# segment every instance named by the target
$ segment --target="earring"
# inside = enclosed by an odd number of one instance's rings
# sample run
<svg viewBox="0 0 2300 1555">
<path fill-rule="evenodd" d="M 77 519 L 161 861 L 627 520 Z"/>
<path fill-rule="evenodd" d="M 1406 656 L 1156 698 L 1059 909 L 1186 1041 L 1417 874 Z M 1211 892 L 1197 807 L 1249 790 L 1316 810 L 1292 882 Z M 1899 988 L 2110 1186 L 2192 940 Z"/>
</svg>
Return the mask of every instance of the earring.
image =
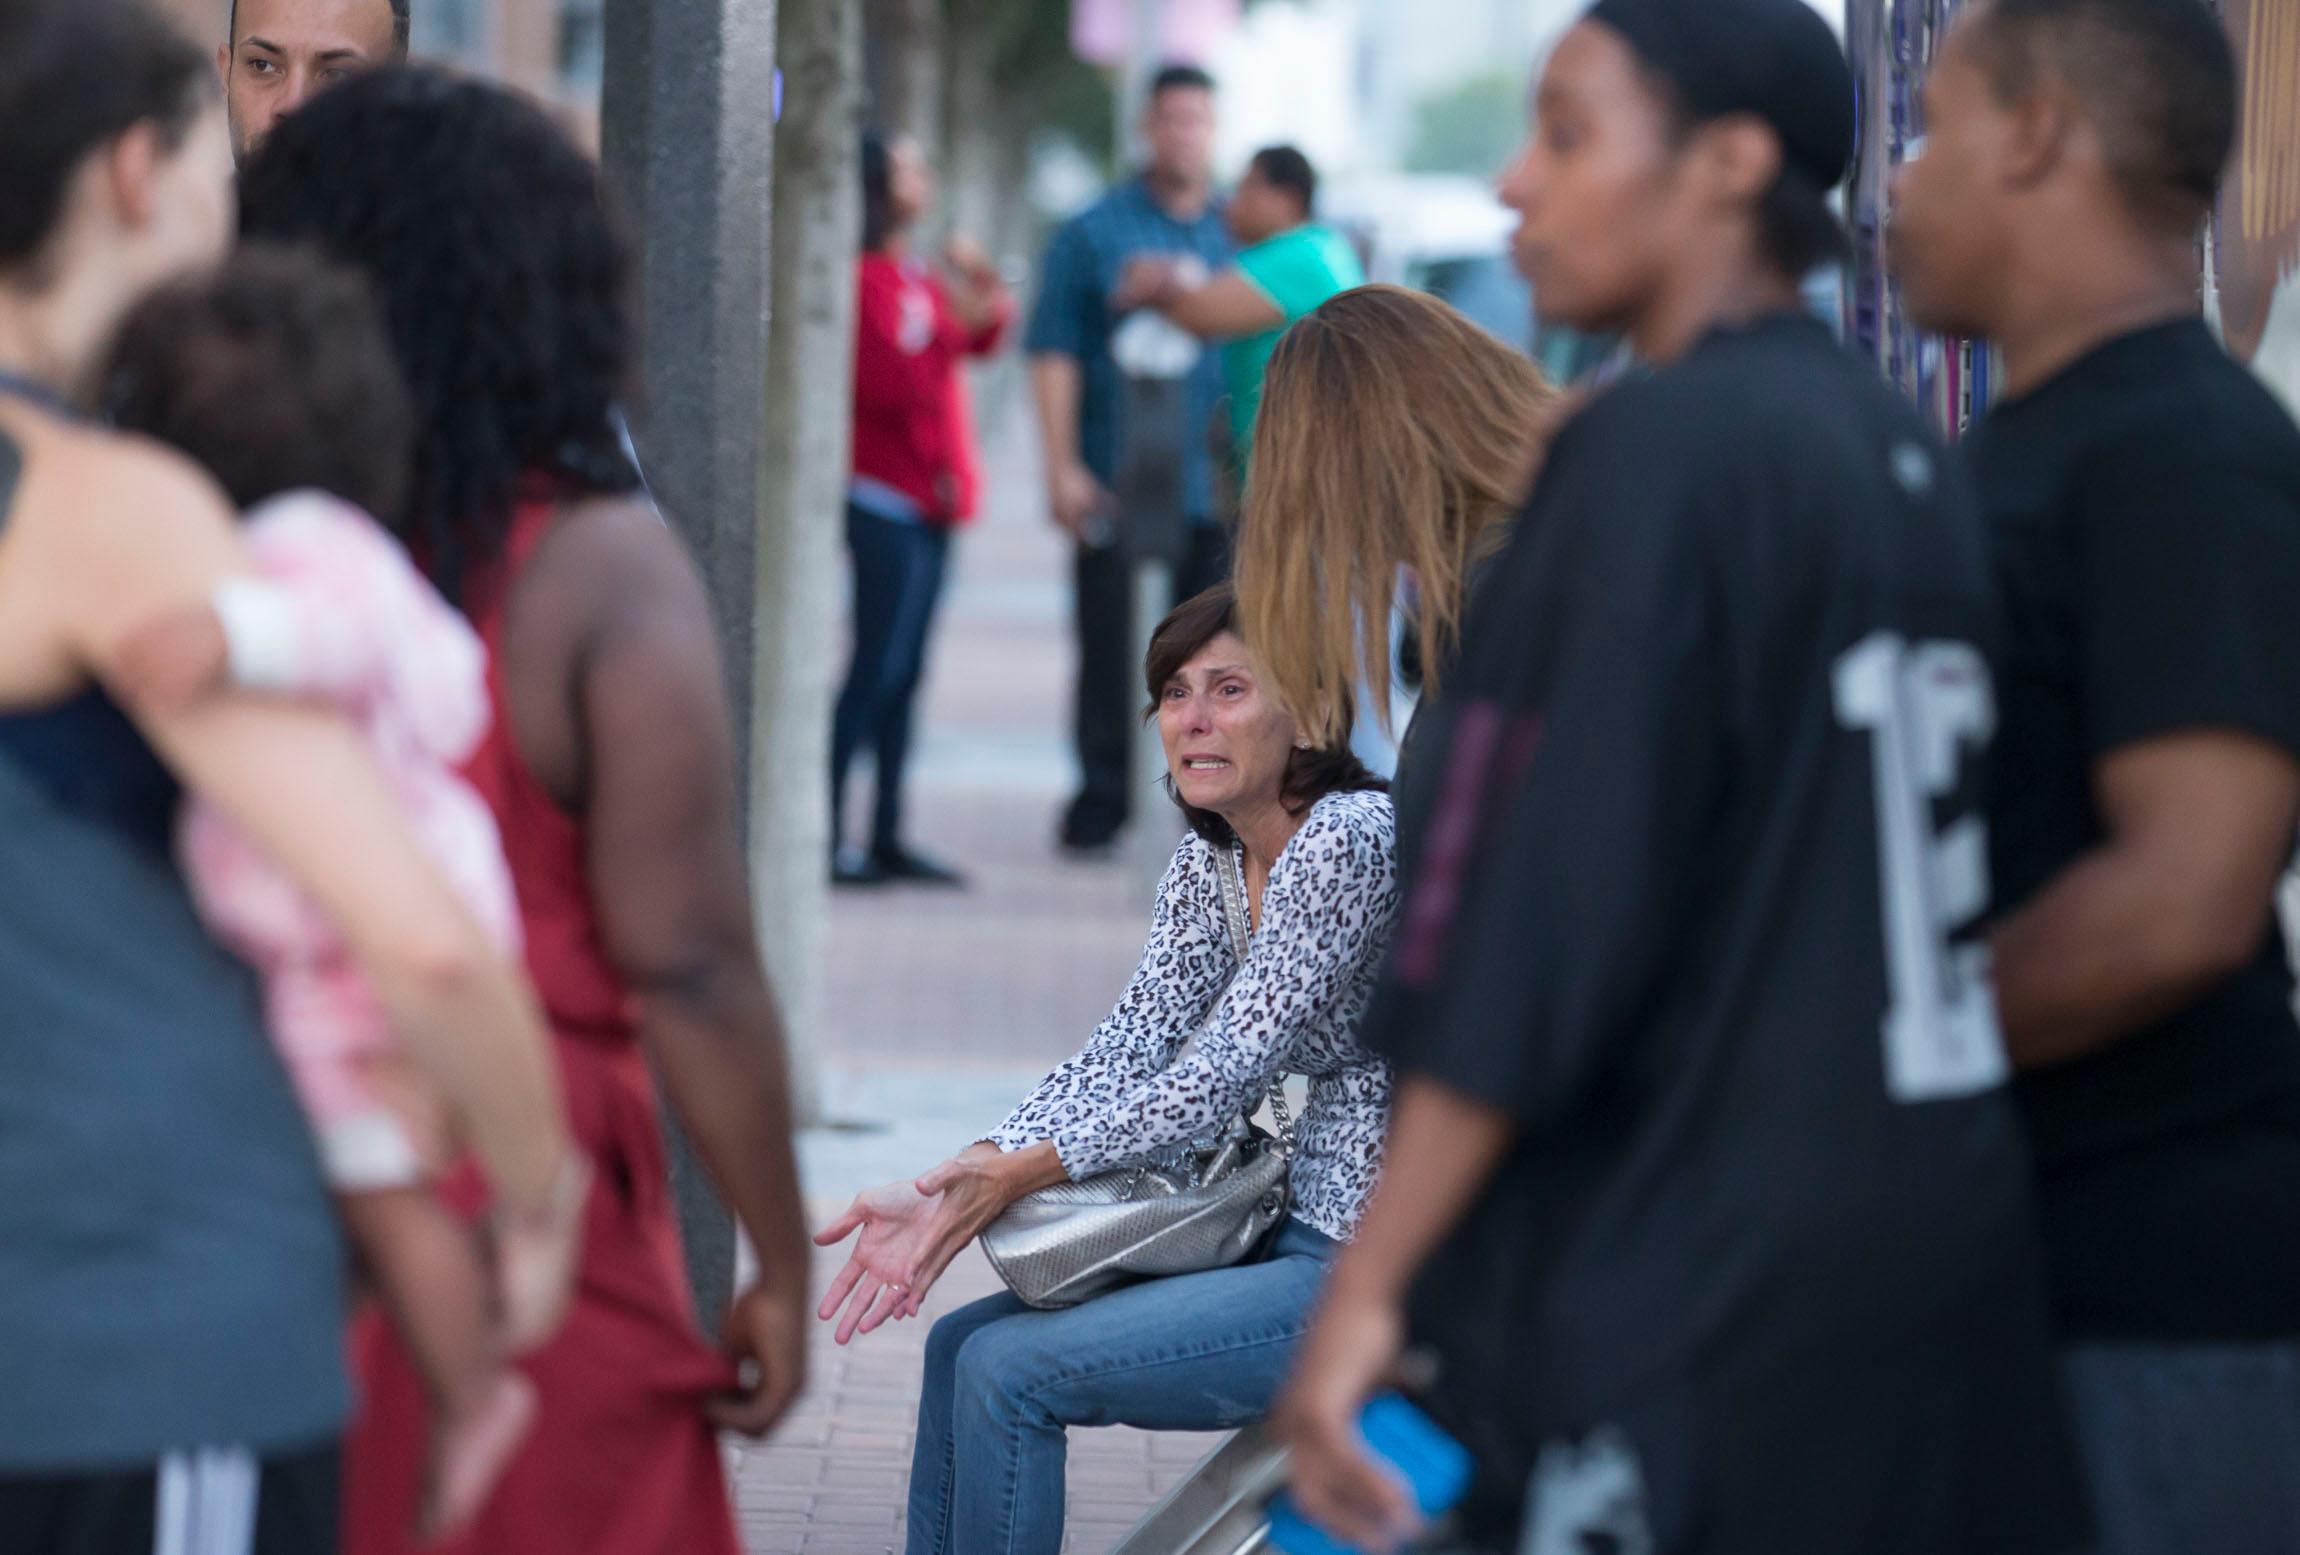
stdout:
<svg viewBox="0 0 2300 1555">
<path fill-rule="evenodd" d="M 1296 748 L 1303 751 L 1308 751 L 1314 748 L 1312 740 L 1305 735 L 1297 736 L 1295 743 Z"/>
</svg>

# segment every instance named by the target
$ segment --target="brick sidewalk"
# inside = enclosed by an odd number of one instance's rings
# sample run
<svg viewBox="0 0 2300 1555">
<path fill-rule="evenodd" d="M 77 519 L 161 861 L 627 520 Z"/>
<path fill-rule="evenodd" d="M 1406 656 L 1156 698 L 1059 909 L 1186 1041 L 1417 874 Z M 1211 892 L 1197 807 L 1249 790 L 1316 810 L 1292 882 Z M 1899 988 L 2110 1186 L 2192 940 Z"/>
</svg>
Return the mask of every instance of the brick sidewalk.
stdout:
<svg viewBox="0 0 2300 1555">
<path fill-rule="evenodd" d="M 1040 517 L 1027 456 L 1010 442 L 992 451 L 993 496 L 983 523 L 962 538 L 923 705 L 912 782 L 913 840 L 969 873 L 968 892 L 890 891 L 840 894 L 833 902 L 823 1077 L 832 1128 L 810 1132 L 801 1145 L 811 1212 L 827 1222 L 858 1189 L 918 1173 L 979 1136 L 1049 1067 L 1076 1049 L 1117 998 L 1139 955 L 1148 917 L 1137 872 L 1119 863 L 1080 865 L 1058 859 L 1051 841 L 1073 775 L 1066 743 L 1071 667 L 1066 551 Z M 987 1264 L 971 1249 L 932 1292 L 925 1315 L 838 1349 L 824 1324 L 814 1334 L 811 1392 L 772 1443 L 732 1449 L 739 1520 L 751 1555 L 888 1555 L 901 1550 L 914 1416 L 925 1337 L 933 1318 L 999 1288 Z M 1071 1433 L 1066 1551 L 1104 1553 L 1219 1438 L 1103 1429 Z M 843 1251 L 817 1257 L 818 1294 L 843 1260 Z M 867 790 L 856 790 L 855 814 L 867 813 Z"/>
<path fill-rule="evenodd" d="M 928 1325 L 936 1316 L 999 1288 L 981 1256 L 971 1251 L 941 1281 L 923 1318 L 883 1329 L 842 1351 L 822 1337 L 812 1348 L 813 1386 L 806 1400 L 770 1445 L 743 1451 L 736 1477 L 737 1513 L 750 1555 L 874 1555 L 901 1550 L 919 1374 Z M 1068 1474 L 1069 1494 L 1065 1549 L 1078 1555 L 1109 1551 L 1156 1498 L 1174 1485 L 1218 1438 L 1189 1435 L 1158 1435 L 1114 1428 L 1072 1432 Z M 817 1266 L 818 1293 L 837 1264 L 825 1258 Z"/>
</svg>

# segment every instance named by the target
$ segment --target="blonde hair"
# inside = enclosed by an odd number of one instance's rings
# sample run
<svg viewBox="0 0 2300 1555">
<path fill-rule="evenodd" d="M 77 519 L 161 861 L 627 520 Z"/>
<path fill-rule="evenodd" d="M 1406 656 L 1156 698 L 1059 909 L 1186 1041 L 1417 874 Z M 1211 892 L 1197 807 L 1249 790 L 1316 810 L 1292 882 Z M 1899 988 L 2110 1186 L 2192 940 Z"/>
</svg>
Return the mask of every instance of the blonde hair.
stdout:
<svg viewBox="0 0 2300 1555">
<path fill-rule="evenodd" d="M 1405 288 L 1376 284 L 1340 294 L 1291 327 L 1270 358 L 1256 421 L 1235 569 L 1241 625 L 1268 678 L 1306 732 L 1328 744 L 1346 724 L 1351 687 L 1363 681 L 1386 728 L 1391 678 L 1389 625 L 1403 567 L 1418 581 L 1412 615 L 1421 647 L 1425 686 L 1434 686 L 1457 646 L 1470 574 L 1499 545 L 1527 490 L 1561 395 L 1533 363 L 1439 300 Z"/>
</svg>

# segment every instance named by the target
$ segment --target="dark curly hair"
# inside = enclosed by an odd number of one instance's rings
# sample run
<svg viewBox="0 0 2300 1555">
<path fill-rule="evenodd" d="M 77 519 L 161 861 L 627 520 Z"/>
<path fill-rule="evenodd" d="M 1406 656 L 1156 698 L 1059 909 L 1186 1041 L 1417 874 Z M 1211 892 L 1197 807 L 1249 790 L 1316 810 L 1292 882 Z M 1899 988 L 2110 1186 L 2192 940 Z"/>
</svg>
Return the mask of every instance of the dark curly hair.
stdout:
<svg viewBox="0 0 2300 1555">
<path fill-rule="evenodd" d="M 1165 687 L 1197 653 L 1222 633 L 1239 634 L 1237 603 L 1232 585 L 1225 582 L 1174 608 L 1154 631 L 1144 667 L 1150 702 L 1144 721 L 1155 719 Z M 1280 799 L 1289 815 L 1300 816 L 1332 792 L 1388 791 L 1389 784 L 1365 766 L 1349 746 L 1353 723 L 1350 707 L 1342 707 L 1333 745 L 1292 752 L 1280 783 Z M 1169 775 L 1165 782 L 1167 792 L 1196 834 L 1217 847 L 1228 847 L 1235 839 L 1235 832 L 1222 817 L 1183 802 Z"/>
<path fill-rule="evenodd" d="M 171 443 L 209 470 L 242 510 L 287 491 L 324 490 L 372 513 L 391 513 L 401 502 L 413 438 L 413 414 L 369 285 L 362 274 L 298 248 L 248 243 L 215 276 L 166 286 L 139 304 L 119 331 L 103 381 L 103 406 L 114 425 Z"/>
<path fill-rule="evenodd" d="M 397 514 L 379 515 L 403 536 L 448 596 L 456 598 L 467 571 L 499 557 L 517 497 L 539 484 L 562 497 L 628 492 L 639 485 L 614 419 L 634 362 L 630 254 L 593 162 L 534 104 L 501 88 L 423 67 L 395 67 L 356 76 L 280 122 L 241 176 L 242 226 L 248 237 L 309 242 L 371 277 L 417 411 L 418 432 L 408 497 Z"/>
</svg>

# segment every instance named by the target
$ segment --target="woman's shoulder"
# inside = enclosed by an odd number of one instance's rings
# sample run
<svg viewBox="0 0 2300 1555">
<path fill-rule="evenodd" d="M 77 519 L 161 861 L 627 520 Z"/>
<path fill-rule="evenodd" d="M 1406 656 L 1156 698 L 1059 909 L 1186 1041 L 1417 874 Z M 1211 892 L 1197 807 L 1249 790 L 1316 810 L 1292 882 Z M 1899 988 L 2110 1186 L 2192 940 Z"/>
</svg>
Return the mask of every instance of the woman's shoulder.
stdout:
<svg viewBox="0 0 2300 1555">
<path fill-rule="evenodd" d="M 1307 857 L 1386 870 L 1393 867 L 1396 829 L 1394 806 L 1388 793 L 1380 789 L 1329 792 L 1313 805 L 1294 841 L 1299 852 Z"/>
<path fill-rule="evenodd" d="M 1340 790 L 1326 794 L 1313 804 L 1309 818 L 1309 823 L 1346 828 L 1372 827 L 1384 831 L 1393 831 L 1395 822 L 1393 801 L 1389 792 L 1381 787 L 1355 790 Z"/>
<path fill-rule="evenodd" d="M 107 580 L 134 568 L 163 572 L 178 568 L 226 566 L 241 554 L 234 513 L 210 474 L 179 452 L 142 436 L 52 421 L 10 428 L 23 466 L 9 527 L 19 535 L 44 537 L 64 566 L 84 568 L 91 580 Z M 99 582 L 99 592 L 111 592 L 109 582 Z"/>
<path fill-rule="evenodd" d="M 1169 884 L 1178 884 L 1194 880 L 1214 878 L 1218 865 L 1218 853 L 1215 845 L 1194 831 L 1185 831 L 1171 858 L 1165 878 Z"/>
<path fill-rule="evenodd" d="M 42 502 L 42 517 L 76 530 L 111 520 L 126 525 L 184 522 L 231 525 L 228 504 L 210 475 L 180 451 L 142 435 L 40 417 L 12 423 L 7 433 L 21 450 L 25 488 L 43 499 L 69 490 L 70 502 Z"/>
</svg>

